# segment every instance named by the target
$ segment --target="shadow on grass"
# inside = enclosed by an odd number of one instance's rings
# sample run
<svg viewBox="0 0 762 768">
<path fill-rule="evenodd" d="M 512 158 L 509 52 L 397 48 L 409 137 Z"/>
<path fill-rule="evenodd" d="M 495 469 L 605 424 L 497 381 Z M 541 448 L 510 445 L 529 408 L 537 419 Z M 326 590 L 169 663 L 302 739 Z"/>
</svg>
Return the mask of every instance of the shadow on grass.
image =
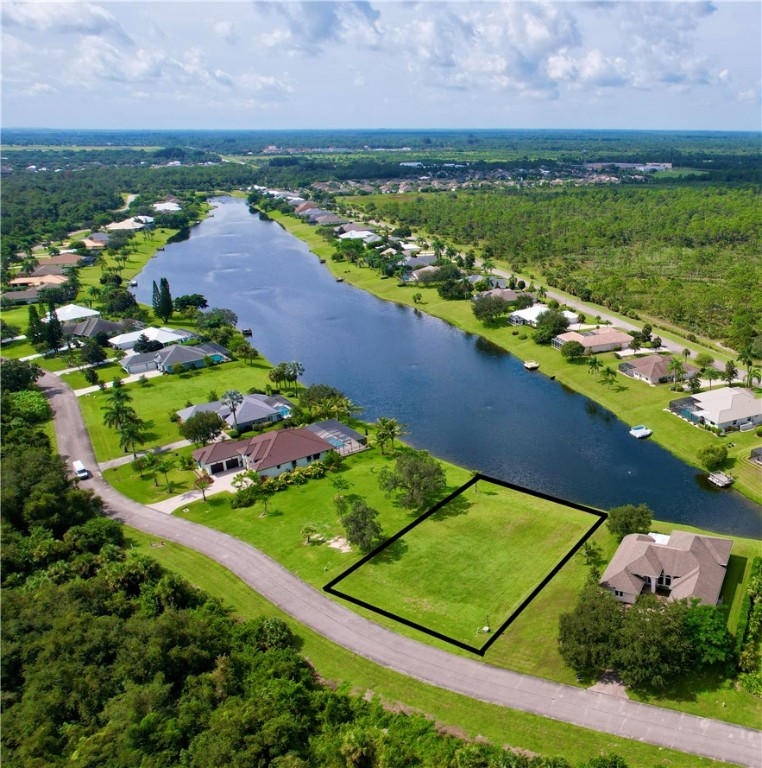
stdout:
<svg viewBox="0 0 762 768">
<path fill-rule="evenodd" d="M 451 501 L 431 516 L 430 521 L 440 521 L 466 514 L 472 505 L 472 502 L 466 499 L 464 495 L 460 495 Z"/>
<path fill-rule="evenodd" d="M 741 588 L 744 580 L 744 576 L 748 562 L 748 558 L 737 555 L 731 555 L 727 566 L 726 573 L 721 592 L 722 605 L 731 608 L 738 592 Z"/>
<path fill-rule="evenodd" d="M 377 565 L 387 564 L 399 561 L 407 552 L 409 548 L 403 537 L 389 545 L 370 560 L 368 564 Z"/>
</svg>

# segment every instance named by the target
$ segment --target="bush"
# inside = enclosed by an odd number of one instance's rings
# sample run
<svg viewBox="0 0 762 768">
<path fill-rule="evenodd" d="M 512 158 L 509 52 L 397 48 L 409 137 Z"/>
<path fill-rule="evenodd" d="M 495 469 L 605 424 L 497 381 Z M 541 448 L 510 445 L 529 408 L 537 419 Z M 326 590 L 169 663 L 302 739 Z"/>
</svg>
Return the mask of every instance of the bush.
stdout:
<svg viewBox="0 0 762 768">
<path fill-rule="evenodd" d="M 14 418 L 20 418 L 29 423 L 38 423 L 46 421 L 50 416 L 50 408 L 47 400 L 43 394 L 37 390 L 21 390 L 23 391 L 10 392 L 8 396 L 11 406 L 12 414 Z"/>
<path fill-rule="evenodd" d="M 698 451 L 697 457 L 702 466 L 706 469 L 710 471 L 716 470 L 723 466 L 728 456 L 727 447 L 718 445 L 716 446 L 708 446 Z"/>
</svg>

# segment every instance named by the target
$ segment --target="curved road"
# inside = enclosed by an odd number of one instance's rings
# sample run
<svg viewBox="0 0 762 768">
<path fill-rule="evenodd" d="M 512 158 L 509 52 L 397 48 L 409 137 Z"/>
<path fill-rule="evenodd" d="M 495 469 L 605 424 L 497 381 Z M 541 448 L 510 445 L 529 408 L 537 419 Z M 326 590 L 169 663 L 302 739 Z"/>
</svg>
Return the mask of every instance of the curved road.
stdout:
<svg viewBox="0 0 762 768">
<path fill-rule="evenodd" d="M 251 587 L 290 616 L 339 645 L 374 662 L 424 682 L 480 700 L 574 724 L 586 728 L 754 768 L 762 767 L 762 731 L 663 709 L 498 668 L 473 659 L 456 656 L 395 633 L 357 615 L 305 583 L 258 550 L 224 533 L 150 509 L 119 494 L 99 476 L 92 446 L 73 391 L 55 375 L 47 374 L 38 382 L 50 400 L 54 413 L 59 452 L 71 460 L 81 459 L 97 475 L 82 484 L 95 490 L 104 500 L 108 515 L 134 528 L 199 551 L 229 569 Z"/>
</svg>

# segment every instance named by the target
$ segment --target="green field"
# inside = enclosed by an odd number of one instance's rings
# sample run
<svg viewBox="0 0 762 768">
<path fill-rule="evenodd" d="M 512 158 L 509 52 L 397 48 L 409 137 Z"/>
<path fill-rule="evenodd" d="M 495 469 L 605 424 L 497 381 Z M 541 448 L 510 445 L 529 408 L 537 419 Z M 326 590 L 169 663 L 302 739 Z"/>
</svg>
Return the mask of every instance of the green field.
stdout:
<svg viewBox="0 0 762 768">
<path fill-rule="evenodd" d="M 484 626 L 499 627 L 521 604 L 599 519 L 594 515 L 481 480 L 461 494 L 335 585 L 341 592 L 431 630 L 478 648 L 489 638 L 482 631 Z"/>
</svg>

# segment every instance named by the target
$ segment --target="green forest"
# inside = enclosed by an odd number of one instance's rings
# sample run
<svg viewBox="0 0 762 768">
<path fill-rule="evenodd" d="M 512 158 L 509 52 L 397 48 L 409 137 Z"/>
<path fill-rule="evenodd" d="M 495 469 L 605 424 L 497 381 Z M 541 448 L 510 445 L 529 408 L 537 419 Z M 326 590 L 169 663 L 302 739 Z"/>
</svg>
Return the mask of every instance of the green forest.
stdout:
<svg viewBox="0 0 762 768">
<path fill-rule="evenodd" d="M 762 301 L 758 287 L 762 283 L 760 195 L 759 187 L 677 186 L 666 188 L 615 187 L 550 190 L 511 190 L 501 193 L 457 193 L 353 198 L 352 203 L 397 226 L 407 226 L 447 240 L 487 258 L 500 260 L 516 271 L 534 273 L 550 285 L 631 316 L 641 313 L 667 320 L 696 333 L 724 339 L 741 350 L 750 343 L 749 328 L 759 326 Z"/>
</svg>

